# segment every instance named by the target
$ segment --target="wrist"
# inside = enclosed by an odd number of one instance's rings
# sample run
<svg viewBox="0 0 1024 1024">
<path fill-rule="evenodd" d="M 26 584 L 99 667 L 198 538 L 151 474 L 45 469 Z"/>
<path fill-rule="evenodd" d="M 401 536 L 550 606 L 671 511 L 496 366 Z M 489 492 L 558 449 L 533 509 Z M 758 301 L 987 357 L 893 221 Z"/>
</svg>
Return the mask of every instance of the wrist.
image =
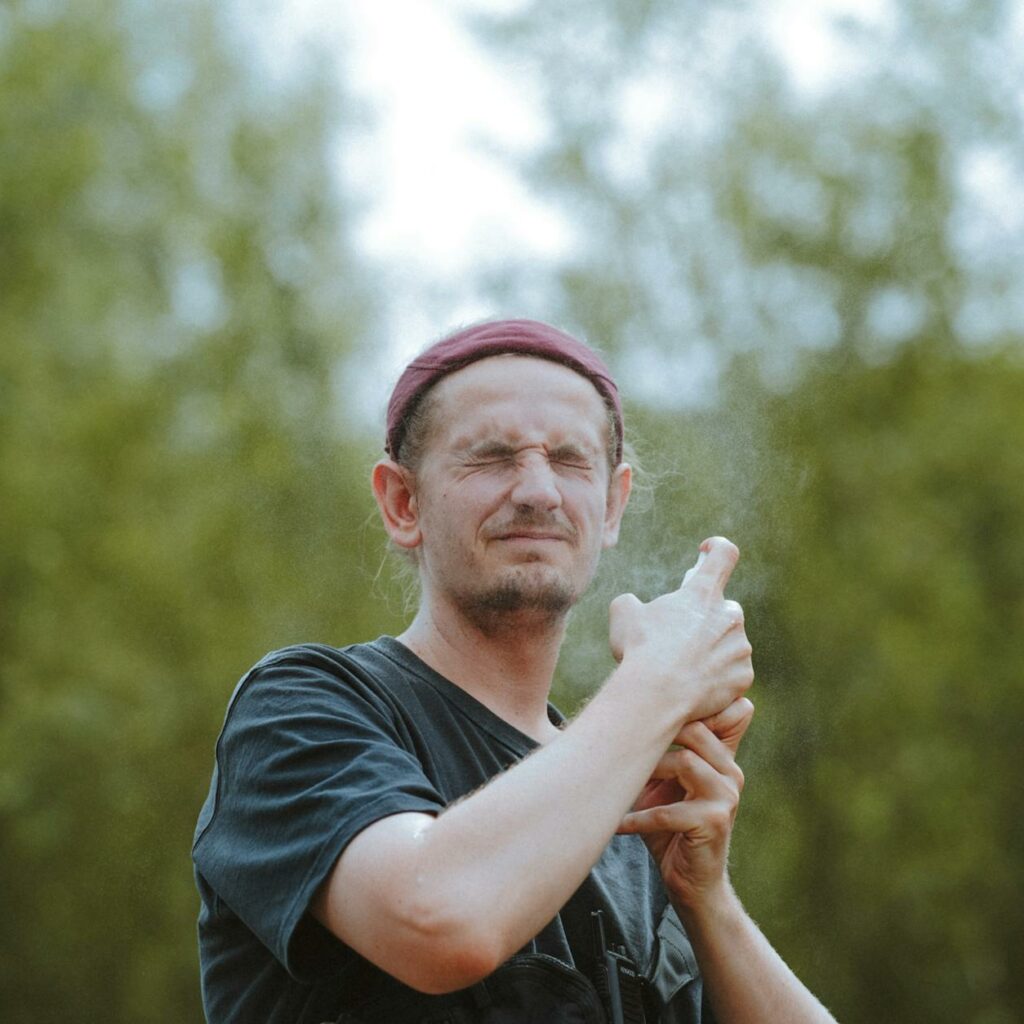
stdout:
<svg viewBox="0 0 1024 1024">
<path fill-rule="evenodd" d="M 688 887 L 684 890 L 669 883 L 667 887 L 672 904 L 688 933 L 705 932 L 711 929 L 720 928 L 743 917 L 745 912 L 726 874 L 712 885 L 704 886 L 697 892 Z"/>
<path fill-rule="evenodd" d="M 693 717 L 691 703 L 677 681 L 666 675 L 644 655 L 627 653 L 603 688 L 612 700 L 621 700 L 624 705 L 624 713 L 631 718 L 642 720 L 646 726 L 650 740 L 663 751 L 675 738 L 682 725 Z"/>
<path fill-rule="evenodd" d="M 686 672 L 678 666 L 667 668 L 664 660 L 638 649 L 625 653 L 615 674 L 621 674 L 629 680 L 632 699 L 647 699 L 655 707 L 660 717 L 671 721 L 678 728 L 697 717 L 697 700 L 692 683 Z"/>
</svg>

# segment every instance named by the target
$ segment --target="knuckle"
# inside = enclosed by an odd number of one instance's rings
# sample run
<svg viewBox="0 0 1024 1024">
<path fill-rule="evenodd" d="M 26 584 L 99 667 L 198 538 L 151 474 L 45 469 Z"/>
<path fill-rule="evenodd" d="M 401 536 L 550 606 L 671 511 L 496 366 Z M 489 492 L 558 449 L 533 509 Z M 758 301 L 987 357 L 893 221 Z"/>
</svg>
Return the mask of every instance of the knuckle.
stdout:
<svg viewBox="0 0 1024 1024">
<path fill-rule="evenodd" d="M 680 769 L 687 773 L 692 773 L 697 766 L 701 759 L 693 750 L 687 748 L 681 751 L 679 762 Z"/>
<path fill-rule="evenodd" d="M 672 770 L 678 781 L 682 781 L 684 777 L 688 775 L 692 764 L 690 751 L 684 749 L 676 752 L 673 761 Z"/>
<path fill-rule="evenodd" d="M 735 697 L 739 697 L 746 693 L 753 685 L 753 673 L 746 668 L 742 668 L 735 676 L 737 688 Z"/>
<path fill-rule="evenodd" d="M 671 807 L 666 805 L 655 808 L 650 812 L 650 820 L 652 824 L 656 829 L 664 831 L 670 830 L 672 823 L 672 814 Z"/>
<path fill-rule="evenodd" d="M 697 741 L 699 724 L 695 722 L 690 722 L 685 725 L 678 735 L 677 742 L 685 744 L 690 744 Z M 689 746 L 685 745 L 679 752 L 681 754 L 688 754 L 692 753 Z"/>
<path fill-rule="evenodd" d="M 734 812 L 734 808 L 730 805 L 718 804 L 708 812 L 708 824 L 710 828 L 717 832 L 722 833 L 727 832 L 730 828 L 733 820 Z"/>
</svg>

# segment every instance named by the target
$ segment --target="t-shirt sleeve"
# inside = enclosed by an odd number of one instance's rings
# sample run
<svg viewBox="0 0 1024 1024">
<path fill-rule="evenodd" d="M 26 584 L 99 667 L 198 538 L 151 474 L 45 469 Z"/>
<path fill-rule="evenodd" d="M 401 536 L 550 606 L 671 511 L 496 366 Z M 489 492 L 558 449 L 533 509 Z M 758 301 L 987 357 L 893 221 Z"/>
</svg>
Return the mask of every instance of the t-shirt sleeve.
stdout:
<svg viewBox="0 0 1024 1024">
<path fill-rule="evenodd" d="M 217 746 L 216 779 L 205 824 L 202 820 L 193 853 L 196 869 L 210 887 L 294 976 L 306 981 L 328 959 L 339 965 L 353 955 L 306 913 L 311 899 L 346 846 L 361 830 L 383 817 L 402 812 L 438 813 L 446 802 L 427 779 L 393 708 L 379 690 L 355 672 L 338 674 L 312 662 L 286 656 L 256 668 L 240 685 L 232 702 Z"/>
</svg>

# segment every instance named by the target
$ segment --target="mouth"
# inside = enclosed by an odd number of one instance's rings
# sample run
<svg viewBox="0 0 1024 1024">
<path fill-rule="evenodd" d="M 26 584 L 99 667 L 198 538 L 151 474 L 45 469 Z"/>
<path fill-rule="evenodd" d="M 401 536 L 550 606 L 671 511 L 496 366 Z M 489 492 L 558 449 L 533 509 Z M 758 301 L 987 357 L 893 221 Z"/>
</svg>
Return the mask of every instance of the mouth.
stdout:
<svg viewBox="0 0 1024 1024">
<path fill-rule="evenodd" d="M 546 532 L 524 532 L 519 531 L 497 535 L 495 539 L 500 541 L 513 542 L 523 542 L 527 543 L 538 542 L 567 542 L 568 538 L 562 534 Z"/>
</svg>

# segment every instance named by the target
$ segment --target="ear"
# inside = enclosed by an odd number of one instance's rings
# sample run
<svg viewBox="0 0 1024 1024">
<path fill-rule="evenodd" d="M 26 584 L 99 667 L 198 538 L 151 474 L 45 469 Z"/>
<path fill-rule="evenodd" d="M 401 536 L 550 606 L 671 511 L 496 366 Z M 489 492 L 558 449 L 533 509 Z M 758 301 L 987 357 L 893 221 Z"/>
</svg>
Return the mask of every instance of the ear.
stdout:
<svg viewBox="0 0 1024 1024">
<path fill-rule="evenodd" d="M 614 547 L 618 539 L 621 520 L 629 498 L 632 482 L 632 469 L 627 463 L 620 463 L 612 475 L 608 490 L 604 526 L 603 547 L 607 548 Z"/>
<path fill-rule="evenodd" d="M 381 459 L 373 468 L 371 479 L 373 491 L 386 530 L 391 540 L 400 547 L 411 550 L 421 543 L 421 534 L 418 522 L 418 506 L 411 473 L 390 459 Z"/>
</svg>

